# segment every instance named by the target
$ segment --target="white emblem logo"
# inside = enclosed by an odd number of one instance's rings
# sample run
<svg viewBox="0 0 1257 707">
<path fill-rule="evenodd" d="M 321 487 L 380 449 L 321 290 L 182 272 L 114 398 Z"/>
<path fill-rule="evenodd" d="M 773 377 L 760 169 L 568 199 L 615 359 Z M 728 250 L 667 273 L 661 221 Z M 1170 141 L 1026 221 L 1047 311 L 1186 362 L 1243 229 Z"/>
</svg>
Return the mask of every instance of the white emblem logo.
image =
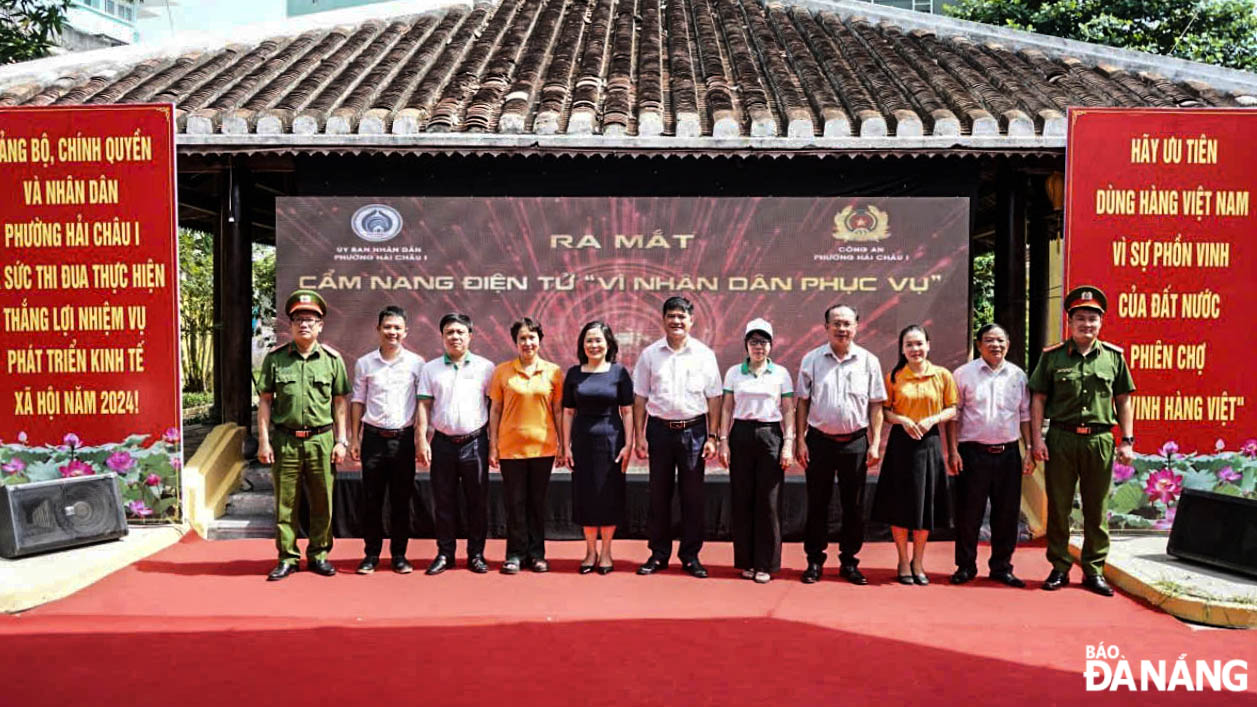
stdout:
<svg viewBox="0 0 1257 707">
<path fill-rule="evenodd" d="M 382 204 L 369 204 L 358 209 L 353 215 L 351 222 L 352 229 L 359 238 L 371 242 L 382 242 L 390 240 L 399 234 L 402 228 L 403 220 L 399 212 L 390 206 Z"/>
</svg>

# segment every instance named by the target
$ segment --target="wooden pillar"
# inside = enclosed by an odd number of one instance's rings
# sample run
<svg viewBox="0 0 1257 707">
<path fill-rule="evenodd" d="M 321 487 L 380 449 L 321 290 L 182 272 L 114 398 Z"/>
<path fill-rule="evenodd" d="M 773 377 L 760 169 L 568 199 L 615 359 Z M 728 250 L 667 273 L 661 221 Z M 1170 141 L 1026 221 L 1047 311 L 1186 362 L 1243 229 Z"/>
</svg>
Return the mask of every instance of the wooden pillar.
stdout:
<svg viewBox="0 0 1257 707">
<path fill-rule="evenodd" d="M 1008 166 L 1003 166 L 998 181 L 995 239 L 995 259 L 994 310 L 995 318 L 1008 332 L 1010 340 L 1009 360 L 1024 368 L 1026 360 L 1026 178 Z"/>
<path fill-rule="evenodd" d="M 1029 212 L 1027 235 L 1029 250 L 1029 287 L 1027 347 L 1027 372 L 1031 371 L 1036 364 L 1046 342 L 1046 334 L 1049 279 L 1048 275 L 1049 257 L 1048 246 L 1051 236 L 1051 221 L 1055 215 L 1045 190 L 1044 179 L 1041 175 L 1030 179 L 1028 214 Z"/>
<path fill-rule="evenodd" d="M 234 160 L 222 178 L 219 238 L 215 241 L 215 390 L 222 421 L 238 423 L 249 430 L 251 417 L 252 272 L 251 252 L 252 234 L 248 200 L 252 190 L 252 179 L 249 169 Z"/>
</svg>

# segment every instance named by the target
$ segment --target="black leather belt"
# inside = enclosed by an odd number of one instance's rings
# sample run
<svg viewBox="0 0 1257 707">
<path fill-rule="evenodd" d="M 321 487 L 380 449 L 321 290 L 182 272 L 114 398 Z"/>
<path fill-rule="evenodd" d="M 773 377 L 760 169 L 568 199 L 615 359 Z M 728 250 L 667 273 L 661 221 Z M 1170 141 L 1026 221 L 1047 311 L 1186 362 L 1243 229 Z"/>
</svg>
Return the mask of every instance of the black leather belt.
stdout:
<svg viewBox="0 0 1257 707">
<path fill-rule="evenodd" d="M 391 439 L 403 436 L 413 432 L 413 425 L 398 429 L 394 429 L 382 428 L 363 423 L 364 432 L 369 433 L 382 438 Z"/>
<path fill-rule="evenodd" d="M 478 438 L 484 431 L 484 427 L 471 433 L 463 435 L 449 435 L 439 431 L 435 431 L 434 435 L 442 438 L 456 445 L 464 444 Z"/>
<path fill-rule="evenodd" d="M 290 428 L 277 425 L 277 429 L 281 430 L 294 437 L 300 439 L 304 439 L 327 432 L 332 429 L 332 425 L 328 424 L 320 427 L 304 428 Z"/>
<path fill-rule="evenodd" d="M 867 428 L 862 428 L 854 432 L 843 434 L 833 434 L 827 433 L 813 426 L 809 426 L 809 429 L 813 431 L 817 434 L 827 439 L 840 443 L 847 443 L 862 437 L 866 436 Z"/>
<path fill-rule="evenodd" d="M 682 430 L 697 426 L 697 425 L 706 423 L 706 415 L 701 415 L 696 417 L 684 420 L 671 420 L 660 418 L 655 418 L 665 425 L 668 429 L 677 430 Z"/>
<path fill-rule="evenodd" d="M 1073 423 L 1069 423 L 1052 421 L 1050 427 L 1056 429 L 1067 431 L 1077 435 L 1088 436 L 1106 433 L 1111 433 L 1113 425 L 1094 424 L 1090 425 Z"/>
<path fill-rule="evenodd" d="M 1000 455 L 1010 449 L 1017 449 L 1018 445 L 1017 441 L 991 445 L 979 442 L 969 441 L 959 443 L 959 446 L 980 450 L 993 455 Z"/>
</svg>

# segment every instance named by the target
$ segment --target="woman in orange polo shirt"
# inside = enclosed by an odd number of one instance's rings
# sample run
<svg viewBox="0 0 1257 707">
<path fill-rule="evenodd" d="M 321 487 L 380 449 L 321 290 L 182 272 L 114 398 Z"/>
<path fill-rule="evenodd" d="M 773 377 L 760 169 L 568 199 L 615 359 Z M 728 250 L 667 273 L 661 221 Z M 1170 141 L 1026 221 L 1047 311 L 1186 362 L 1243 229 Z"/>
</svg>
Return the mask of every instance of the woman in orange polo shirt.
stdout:
<svg viewBox="0 0 1257 707">
<path fill-rule="evenodd" d="M 559 366 L 540 357 L 539 350 L 543 335 L 541 324 L 528 316 L 514 322 L 510 330 L 517 347 L 518 357 L 497 365 L 489 387 L 491 403 L 489 425 L 489 465 L 496 468 L 500 466 L 503 482 L 507 520 L 507 540 L 506 557 L 500 572 L 515 575 L 525 563 L 533 572 L 547 572 L 549 567 L 545 557 L 544 532 L 547 488 L 558 450 L 563 448 L 560 429 L 562 381 L 563 375 Z"/>
<path fill-rule="evenodd" d="M 871 518 L 890 524 L 898 555 L 898 581 L 903 584 L 929 584 L 924 568 L 924 558 L 929 532 L 937 527 L 951 527 L 952 505 L 947 486 L 947 471 L 941 438 L 941 423 L 955 418 L 958 392 L 950 371 L 928 362 L 929 335 L 920 325 L 912 325 L 899 332 L 900 355 L 897 364 L 887 376 L 887 399 L 885 403 L 885 424 L 893 425 L 878 479 Z M 908 543 L 909 531 L 912 537 L 912 553 L 909 557 Z"/>
</svg>

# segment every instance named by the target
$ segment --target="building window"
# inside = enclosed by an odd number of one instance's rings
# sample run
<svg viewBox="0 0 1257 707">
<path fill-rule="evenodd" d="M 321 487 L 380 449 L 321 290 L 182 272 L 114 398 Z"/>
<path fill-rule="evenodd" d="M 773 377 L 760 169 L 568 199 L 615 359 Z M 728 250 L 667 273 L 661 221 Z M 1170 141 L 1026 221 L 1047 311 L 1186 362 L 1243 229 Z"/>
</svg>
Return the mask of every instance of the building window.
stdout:
<svg viewBox="0 0 1257 707">
<path fill-rule="evenodd" d="M 114 0 L 104 0 L 104 11 L 108 14 L 116 14 L 116 5 Z"/>
</svg>

